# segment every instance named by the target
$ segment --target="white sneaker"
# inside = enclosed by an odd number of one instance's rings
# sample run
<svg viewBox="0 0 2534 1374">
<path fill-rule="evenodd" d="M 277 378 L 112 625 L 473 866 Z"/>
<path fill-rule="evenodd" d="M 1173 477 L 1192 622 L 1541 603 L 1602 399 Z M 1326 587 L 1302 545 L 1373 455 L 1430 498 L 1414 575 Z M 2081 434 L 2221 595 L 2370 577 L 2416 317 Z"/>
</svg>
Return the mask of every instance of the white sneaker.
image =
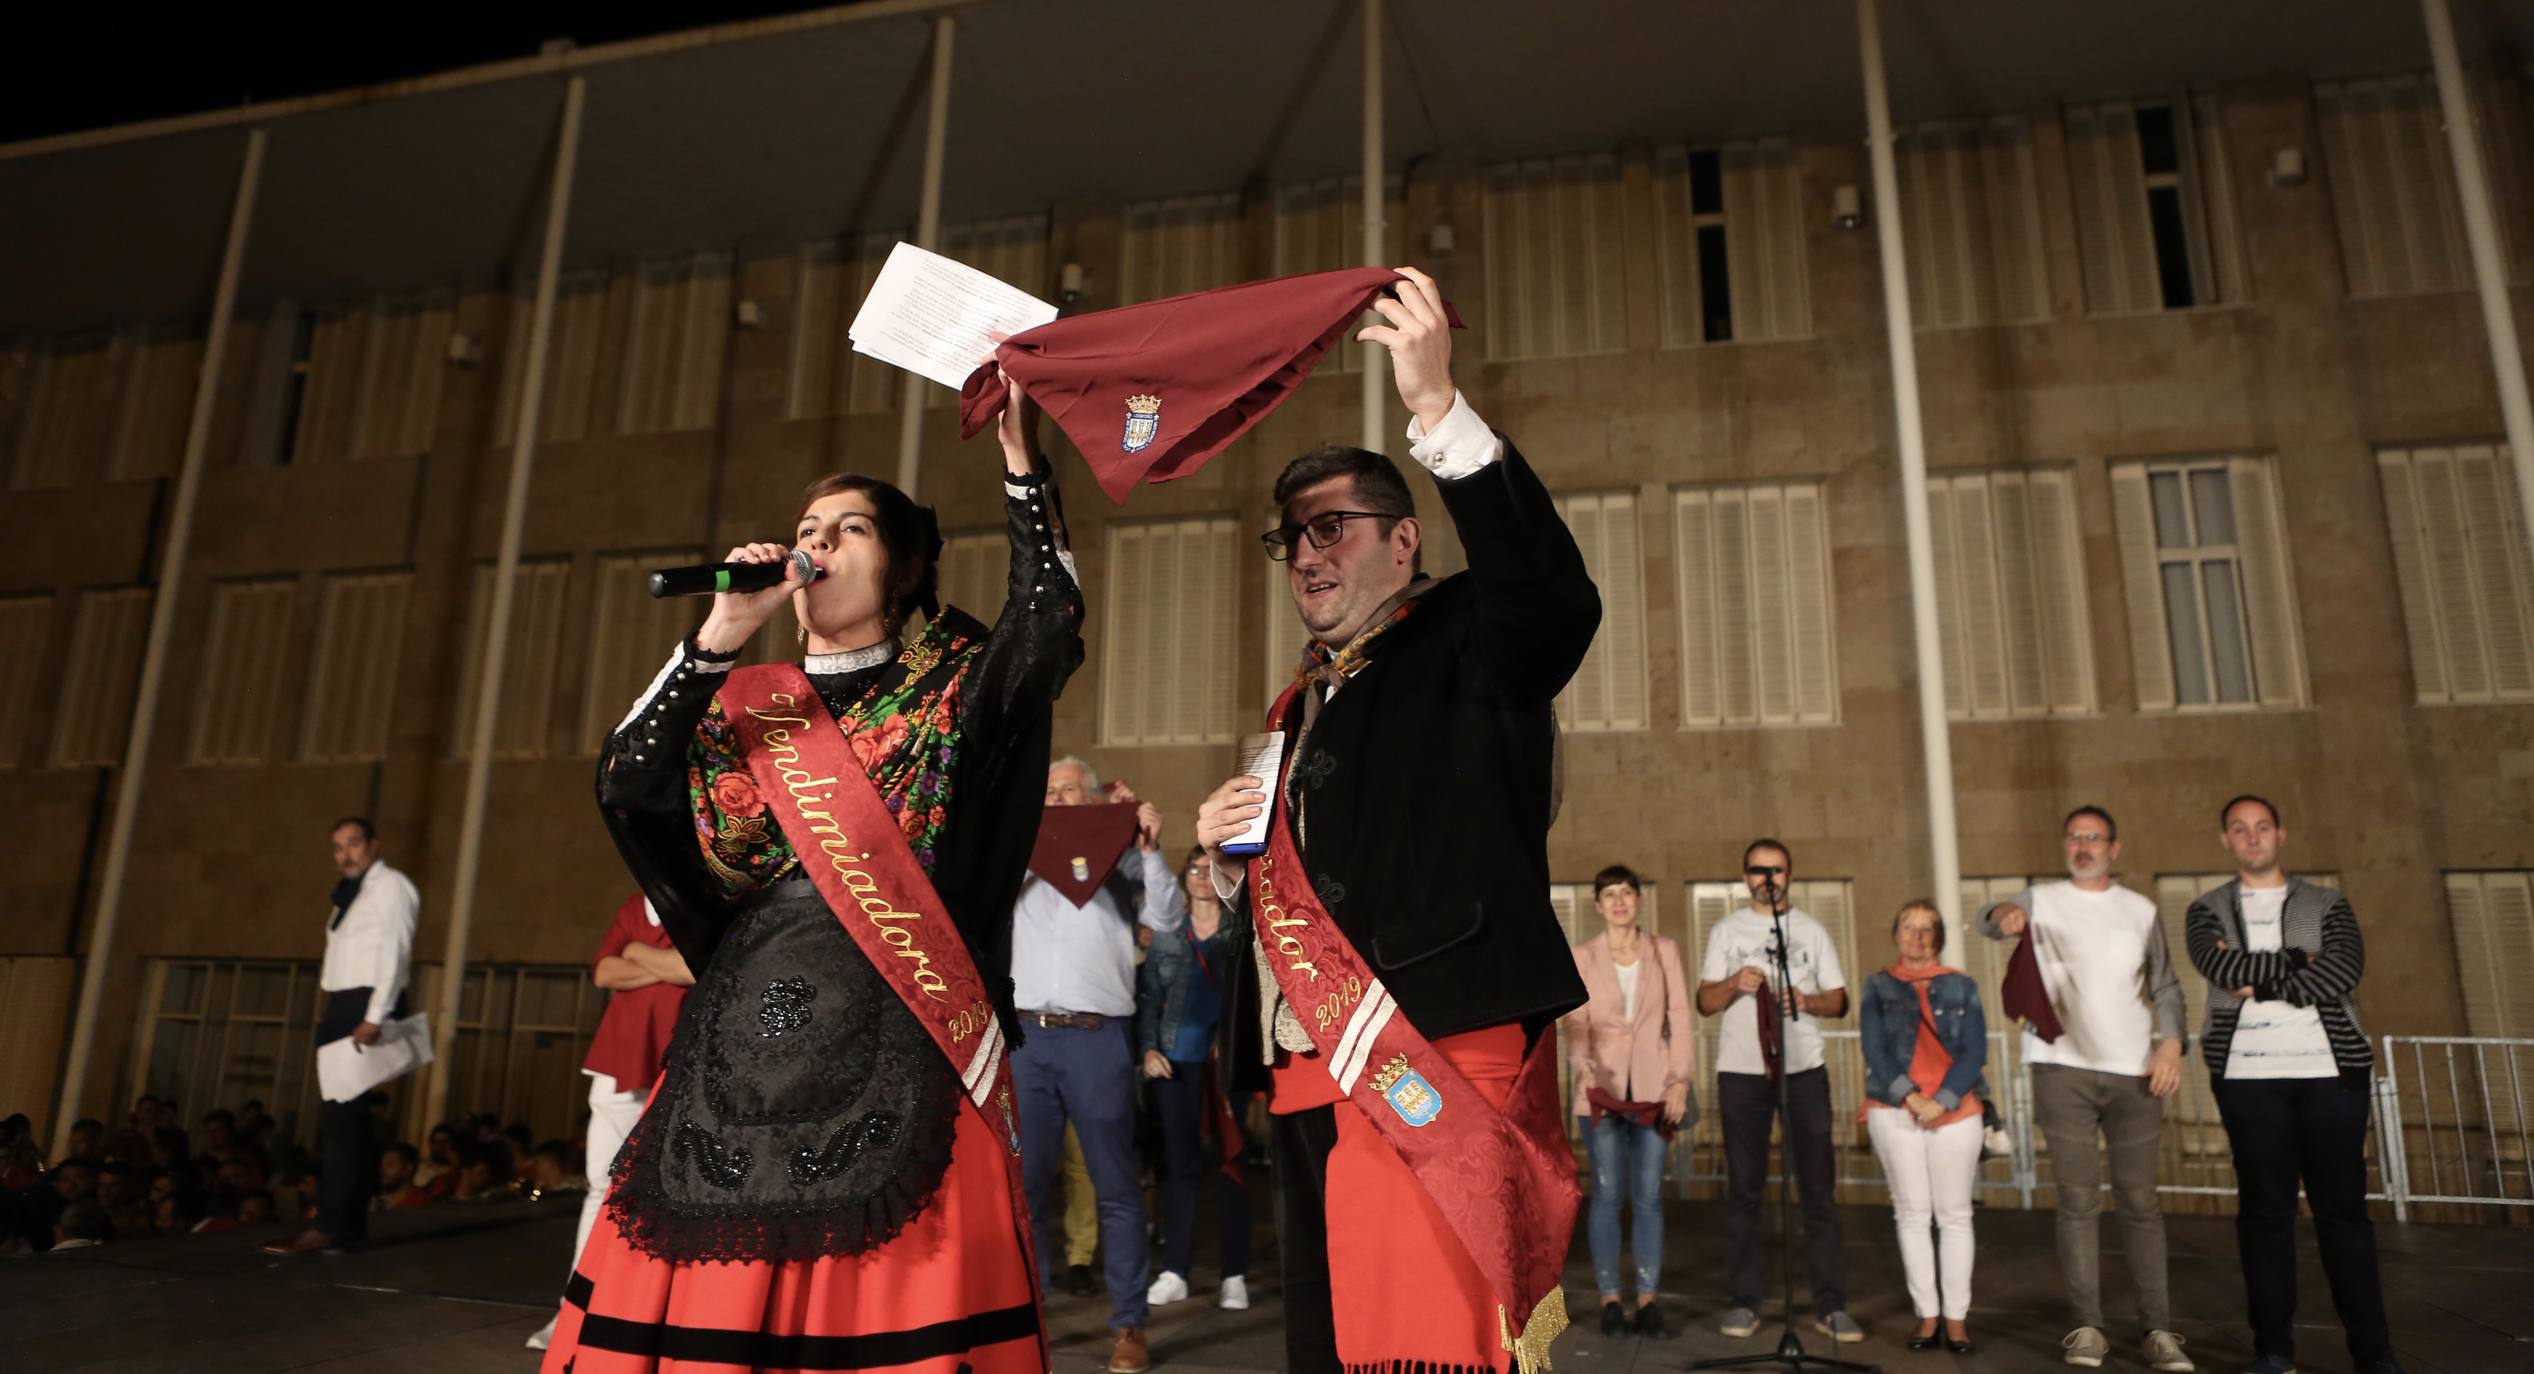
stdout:
<svg viewBox="0 0 2534 1374">
<path fill-rule="evenodd" d="M 1149 1286 L 1147 1296 L 1148 1305 L 1156 1307 L 1170 1305 L 1185 1300 L 1191 1291 L 1184 1277 L 1173 1271 L 1163 1271 Z"/>
<path fill-rule="evenodd" d="M 1218 1304 L 1222 1309 L 1238 1311 L 1247 1310 L 1250 1304 L 1245 1277 L 1234 1276 L 1223 1279 Z"/>
<path fill-rule="evenodd" d="M 552 1317 L 539 1329 L 527 1337 L 524 1343 L 526 1348 L 540 1351 L 548 1349 L 559 1317 L 559 1313 L 557 1317 Z"/>
</svg>

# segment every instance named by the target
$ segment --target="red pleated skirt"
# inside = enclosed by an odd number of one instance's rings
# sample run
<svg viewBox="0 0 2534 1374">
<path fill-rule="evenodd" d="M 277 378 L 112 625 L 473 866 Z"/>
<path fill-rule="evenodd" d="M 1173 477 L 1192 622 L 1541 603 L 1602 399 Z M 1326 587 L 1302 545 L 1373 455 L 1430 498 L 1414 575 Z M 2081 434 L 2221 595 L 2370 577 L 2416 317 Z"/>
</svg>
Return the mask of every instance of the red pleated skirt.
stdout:
<svg viewBox="0 0 2534 1374">
<path fill-rule="evenodd" d="M 1025 1217 L 1018 1211 L 1007 1171 L 1008 1148 L 971 1104 L 962 1104 L 951 1160 L 939 1192 L 916 1219 L 886 1245 L 862 1254 L 792 1262 L 671 1262 L 634 1250 L 602 1210 L 567 1291 L 542 1374 L 734 1374 L 738 1371 L 888 1371 L 892 1374 L 1044 1374 L 1049 1367 Z"/>
</svg>

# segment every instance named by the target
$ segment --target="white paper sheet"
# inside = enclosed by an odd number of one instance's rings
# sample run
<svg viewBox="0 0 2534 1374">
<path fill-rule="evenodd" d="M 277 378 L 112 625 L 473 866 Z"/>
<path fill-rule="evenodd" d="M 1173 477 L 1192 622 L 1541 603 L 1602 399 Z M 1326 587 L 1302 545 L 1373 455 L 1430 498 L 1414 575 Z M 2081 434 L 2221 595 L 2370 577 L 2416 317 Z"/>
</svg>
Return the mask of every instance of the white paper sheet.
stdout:
<svg viewBox="0 0 2534 1374">
<path fill-rule="evenodd" d="M 317 1064 L 321 1097 L 332 1102 L 352 1102 L 380 1084 L 392 1080 L 434 1061 L 427 1013 L 386 1021 L 377 1042 L 367 1047 L 356 1046 L 349 1036 L 319 1046 Z"/>
<path fill-rule="evenodd" d="M 957 391 L 994 348 L 994 334 L 1009 336 L 1056 319 L 1058 307 L 954 260 L 900 241 L 892 250 L 848 330 L 854 351 L 913 372 Z"/>
</svg>

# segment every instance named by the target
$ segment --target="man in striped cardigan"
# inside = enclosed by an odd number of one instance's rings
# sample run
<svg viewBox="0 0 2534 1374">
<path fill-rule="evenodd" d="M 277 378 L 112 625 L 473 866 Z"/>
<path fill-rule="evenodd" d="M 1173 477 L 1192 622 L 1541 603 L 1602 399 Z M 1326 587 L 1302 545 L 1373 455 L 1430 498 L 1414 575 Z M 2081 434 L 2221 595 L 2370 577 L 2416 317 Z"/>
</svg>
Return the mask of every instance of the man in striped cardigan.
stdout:
<svg viewBox="0 0 2534 1374">
<path fill-rule="evenodd" d="M 2292 1374 L 2296 1288 L 2295 1227 L 2300 1180 L 2314 1212 L 2318 1243 L 2336 1311 L 2360 1374 L 2398 1374 L 2385 1313 L 2374 1233 L 2367 1209 L 2364 1149 L 2369 1119 L 2371 1052 L 2351 998 L 2364 972 L 2364 944 L 2351 906 L 2341 893 L 2288 876 L 2280 865 L 2286 838 L 2276 806 L 2260 796 L 2242 795 L 2221 809 L 2221 841 L 2236 861 L 2238 878 L 2194 900 L 2187 913 L 2186 942 L 2191 962 L 2210 982 L 2202 1043 L 2239 1181 L 2237 1230 L 2256 1356 L 2247 1374 Z"/>
</svg>

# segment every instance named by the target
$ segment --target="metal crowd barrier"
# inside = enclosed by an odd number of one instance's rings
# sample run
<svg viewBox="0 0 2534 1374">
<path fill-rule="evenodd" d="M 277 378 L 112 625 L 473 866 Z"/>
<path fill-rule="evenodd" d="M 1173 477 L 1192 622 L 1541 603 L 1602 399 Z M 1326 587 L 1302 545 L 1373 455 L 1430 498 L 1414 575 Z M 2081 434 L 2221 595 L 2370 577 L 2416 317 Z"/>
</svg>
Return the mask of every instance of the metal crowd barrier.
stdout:
<svg viewBox="0 0 2534 1374">
<path fill-rule="evenodd" d="M 2369 1154 L 2370 1199 L 2388 1202 L 2397 1221 L 2407 1221 L 2420 1205 L 2438 1205 L 2452 1219 L 2472 1219 L 2471 1207 L 2534 1208 L 2534 1105 L 2527 1096 L 2534 1079 L 2534 1039 L 2386 1035 L 2376 1069 Z M 2178 1197 L 2230 1198 L 2236 1191 L 2231 1156 L 2204 1062 L 2195 1047 L 2185 1056 L 2183 1084 L 2167 1105 L 2159 1163 L 2158 1193 Z M 2019 1030 L 1993 1031 L 1986 1077 L 2012 1141 L 2011 1151 L 1982 1159 L 1979 1194 L 1990 1204 L 2030 1208 L 2051 1179 L 2034 1127 L 2030 1065 L 2022 1062 Z M 1828 1029 L 1822 1033 L 1831 1089 L 1837 1187 L 1846 1193 L 1885 1186 L 1861 1120 L 1862 1064 L 1856 1029 Z M 1724 1166 L 1710 1043 L 1702 1045 L 1697 1124 L 1674 1140 L 1668 1176 L 1675 1195 L 1724 1184 Z"/>
</svg>

